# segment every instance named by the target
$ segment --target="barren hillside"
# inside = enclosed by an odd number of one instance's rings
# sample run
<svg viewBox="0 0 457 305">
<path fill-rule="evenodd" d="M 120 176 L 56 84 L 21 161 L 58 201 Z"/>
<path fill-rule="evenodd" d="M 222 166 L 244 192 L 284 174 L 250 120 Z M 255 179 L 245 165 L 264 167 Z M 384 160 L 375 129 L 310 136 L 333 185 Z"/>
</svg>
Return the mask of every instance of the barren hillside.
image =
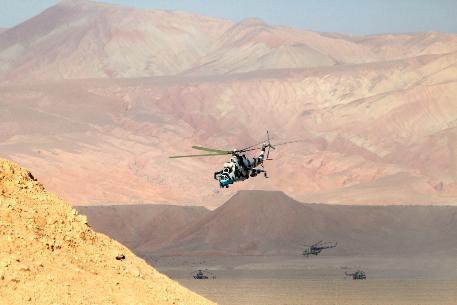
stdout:
<svg viewBox="0 0 457 305">
<path fill-rule="evenodd" d="M 65 202 L 45 190 L 41 184 L 35 180 L 31 173 L 11 162 L 0 159 L 0 296 L 1 304 L 146 304 L 213 304 L 184 288 L 158 272 L 136 256 L 125 247 L 102 234 L 94 232 L 87 224 L 86 217 L 80 215 Z M 117 260 L 116 255 L 125 254 L 125 259 Z"/>
<path fill-rule="evenodd" d="M 148 251 L 143 247 L 144 254 L 171 254 L 180 255 L 187 254 L 220 255 L 300 255 L 305 243 L 311 244 L 320 240 L 339 242 L 337 247 L 322 253 L 324 255 L 350 255 L 354 256 L 367 255 L 402 256 L 451 255 L 457 254 L 456 242 L 457 236 L 457 207 L 405 206 L 354 206 L 311 204 L 303 204 L 294 200 L 280 192 L 254 191 L 241 191 L 221 206 L 204 217 L 199 221 L 187 227 L 164 247 L 158 251 Z"/>
</svg>

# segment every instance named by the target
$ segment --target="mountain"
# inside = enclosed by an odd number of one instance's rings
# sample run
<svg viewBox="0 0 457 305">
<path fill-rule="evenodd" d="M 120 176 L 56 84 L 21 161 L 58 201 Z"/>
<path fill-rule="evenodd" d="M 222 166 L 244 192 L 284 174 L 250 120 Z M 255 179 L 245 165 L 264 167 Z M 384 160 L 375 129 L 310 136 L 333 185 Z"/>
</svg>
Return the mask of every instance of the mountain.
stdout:
<svg viewBox="0 0 457 305">
<path fill-rule="evenodd" d="M 457 40 L 456 35 L 435 32 L 415 34 L 393 35 L 379 35 L 364 37 L 352 37 L 319 33 L 280 26 L 271 26 L 258 19 L 247 19 L 237 23 L 183 12 L 132 8 L 83 0 L 68 0 L 61 2 L 38 15 L 4 32 L 0 37 L 0 75 L 5 80 L 44 80 L 94 78 L 128 78 L 187 74 L 196 75 L 232 74 L 263 70 L 307 68 L 384 61 L 423 55 L 448 53 L 457 51 Z"/>
<path fill-rule="evenodd" d="M 1 259 L 0 268 L 0 296 L 3 304 L 51 304 L 55 303 L 78 304 L 106 304 L 110 303 L 125 304 L 174 304 L 181 302 L 196 304 L 214 304 L 209 301 L 188 290 L 158 272 L 123 246 L 104 235 L 93 231 L 87 224 L 86 216 L 80 215 L 65 202 L 43 188 L 30 172 L 8 161 L 0 159 L 0 217 L 1 221 L 0 248 Z M 120 254 L 124 255 L 124 259 L 116 259 Z"/>
<path fill-rule="evenodd" d="M 0 73 L 11 79 L 31 78 L 36 79 L 58 79 L 112 77 L 134 77 L 175 74 L 187 69 L 210 47 L 212 40 L 229 26 L 228 22 L 201 16 L 197 17 L 183 12 L 172 12 L 153 10 L 142 10 L 88 1 L 63 1 L 21 24 L 3 33 L 0 38 Z"/>
<path fill-rule="evenodd" d="M 180 12 L 135 9 L 87 1 L 64 1 L 23 23 L 0 34 L 0 118 L 0 147 L 2 154 L 31 168 L 49 189 L 65 197 L 75 205 L 91 205 L 109 202 L 199 205 L 215 208 L 241 189 L 282 190 L 299 201 L 347 204 L 453 204 L 457 198 L 457 103 L 457 35 L 436 32 L 361 36 L 321 33 L 270 25 L 256 19 L 243 20 L 237 23 Z M 167 156 L 192 153 L 191 145 L 200 145 L 228 150 L 248 146 L 264 140 L 266 129 L 270 130 L 274 143 L 298 138 L 302 141 L 272 150 L 272 161 L 265 165 L 271 179 L 255 178 L 220 191 L 212 176 L 227 161 L 223 158 L 169 160 Z M 104 176 L 103 185 L 97 182 Z"/>
<path fill-rule="evenodd" d="M 188 204 L 214 206 L 221 204 L 239 189 L 280 189 L 300 200 L 310 202 L 376 204 L 452 204 L 457 196 L 455 151 L 457 143 L 457 107 L 453 98 L 456 94 L 457 56 L 451 53 L 384 63 L 377 63 L 325 70 L 282 71 L 266 77 L 264 72 L 252 73 L 239 78 L 223 77 L 208 79 L 165 79 L 98 81 L 68 81 L 40 84 L 13 84 L 1 86 L 0 95 L 0 144 L 3 154 L 32 168 L 50 189 L 65 196 L 75 204 L 96 204 L 106 202 L 142 203 L 147 202 Z M 226 160 L 222 158 L 168 160 L 169 155 L 191 153 L 192 144 L 227 149 L 247 146 L 260 141 L 266 127 L 279 141 L 300 138 L 304 141 L 281 147 L 272 152 L 273 161 L 266 165 L 271 177 L 267 181 L 259 176 L 220 192 L 211 176 Z M 99 175 L 107 178 L 103 185 L 97 183 Z"/>
<path fill-rule="evenodd" d="M 392 60 L 423 55 L 444 54 L 457 51 L 457 50 L 454 44 L 456 38 L 455 34 L 436 32 L 424 32 L 422 33 L 386 34 L 354 37 L 347 37 L 349 40 L 367 47 L 375 54 L 380 57 Z"/>
<path fill-rule="evenodd" d="M 195 223 L 190 225 L 172 239 L 169 244 L 155 253 L 171 255 L 189 255 L 194 254 L 215 255 L 296 255 L 301 253 L 304 243 L 310 244 L 320 240 L 338 242 L 338 247 L 322 253 L 324 255 L 376 255 L 399 256 L 430 255 L 455 255 L 457 248 L 455 244 L 457 224 L 457 207 L 405 206 L 354 206 L 311 204 L 302 204 L 292 199 L 281 192 L 255 191 L 241 191 L 224 204 Z"/>
<path fill-rule="evenodd" d="M 374 59 L 368 48 L 359 46 L 355 43 L 341 39 L 330 38 L 314 32 L 296 30 L 284 27 L 271 26 L 258 19 L 247 19 L 235 24 L 221 35 L 210 52 L 200 60 L 201 64 L 188 71 L 193 74 L 204 74 L 208 75 L 234 73 L 283 68 L 307 68 L 325 66 L 332 66 L 337 64 L 369 61 Z"/>
<path fill-rule="evenodd" d="M 87 216 L 89 223 L 94 230 L 105 234 L 118 241 L 136 253 L 138 247 L 150 250 L 166 241 L 175 234 L 191 223 L 200 219 L 210 211 L 205 208 L 190 206 L 158 205 L 122 205 L 100 206 L 79 206 L 73 207 L 80 213 Z"/>
</svg>

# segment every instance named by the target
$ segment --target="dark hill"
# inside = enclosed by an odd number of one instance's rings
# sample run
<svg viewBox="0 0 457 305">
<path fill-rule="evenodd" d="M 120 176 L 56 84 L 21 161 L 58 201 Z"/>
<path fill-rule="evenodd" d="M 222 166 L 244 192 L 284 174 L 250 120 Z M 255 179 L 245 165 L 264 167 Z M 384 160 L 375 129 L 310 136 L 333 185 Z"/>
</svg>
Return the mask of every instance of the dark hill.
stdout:
<svg viewBox="0 0 457 305">
<path fill-rule="evenodd" d="M 209 212 L 205 207 L 143 204 L 145 205 L 122 205 L 100 206 L 82 206 L 74 207 L 82 214 L 87 215 L 89 224 L 97 231 L 108 235 L 125 245 L 134 251 L 139 247 L 147 246 L 148 252 L 157 248 L 165 241 L 191 223 L 201 218 Z"/>
<path fill-rule="evenodd" d="M 281 192 L 259 191 L 240 191 L 223 205 L 188 227 L 174 237 L 168 245 L 160 250 L 159 254 L 218 254 L 241 255 L 275 255 L 300 253 L 303 243 L 321 240 L 338 241 L 338 247 L 327 252 L 332 255 L 398 255 L 431 254 L 457 254 L 457 207 L 443 206 L 355 206 L 312 204 L 303 204 L 292 199 Z M 143 246 L 143 251 L 148 251 Z"/>
</svg>

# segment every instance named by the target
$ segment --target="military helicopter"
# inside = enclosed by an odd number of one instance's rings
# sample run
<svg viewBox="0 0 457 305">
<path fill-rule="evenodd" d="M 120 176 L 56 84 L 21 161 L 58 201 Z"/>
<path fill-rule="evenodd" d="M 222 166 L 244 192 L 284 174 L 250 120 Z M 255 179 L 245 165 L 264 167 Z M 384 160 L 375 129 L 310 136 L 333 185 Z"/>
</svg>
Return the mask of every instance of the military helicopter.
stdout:
<svg viewBox="0 0 457 305">
<path fill-rule="evenodd" d="M 192 274 L 194 279 L 210 279 L 208 278 L 216 279 L 216 276 L 212 273 L 206 270 L 198 270 L 191 273 Z"/>
<path fill-rule="evenodd" d="M 267 172 L 263 169 L 257 168 L 259 166 L 263 167 L 264 161 L 267 160 L 273 160 L 269 158 L 270 149 L 274 149 L 278 146 L 301 141 L 299 140 L 284 142 L 273 145 L 270 142 L 270 137 L 268 131 L 266 140 L 241 149 L 225 150 L 210 148 L 199 146 L 192 146 L 193 149 L 209 152 L 204 154 L 186 155 L 170 156 L 169 158 L 207 157 L 226 155 L 232 155 L 231 160 L 224 164 L 224 168 L 221 170 L 214 173 L 214 179 L 219 181 L 220 188 L 228 188 L 232 183 L 245 180 L 263 173 L 265 178 L 268 178 Z M 260 151 L 257 157 L 251 158 L 246 157 L 245 153 L 254 150 L 260 150 Z"/>
<path fill-rule="evenodd" d="M 314 255 L 316 256 L 321 253 L 322 250 L 336 247 L 337 246 L 337 242 L 333 243 L 329 242 L 325 242 L 325 244 L 322 240 L 318 242 L 311 245 L 306 245 L 305 243 L 305 247 L 306 247 L 302 254 L 304 256 L 309 257 L 309 255 Z"/>
<path fill-rule="evenodd" d="M 347 276 L 351 276 L 353 279 L 354 280 L 364 280 L 366 279 L 366 275 L 364 271 L 358 270 L 352 273 L 349 273 L 345 272 L 346 277 Z"/>
</svg>

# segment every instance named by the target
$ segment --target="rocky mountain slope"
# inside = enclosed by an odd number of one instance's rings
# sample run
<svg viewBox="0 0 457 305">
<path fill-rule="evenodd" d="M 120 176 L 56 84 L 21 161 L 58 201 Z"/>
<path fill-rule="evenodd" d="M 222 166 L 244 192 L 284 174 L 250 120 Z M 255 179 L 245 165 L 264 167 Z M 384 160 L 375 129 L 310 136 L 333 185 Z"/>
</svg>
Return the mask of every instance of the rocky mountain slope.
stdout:
<svg viewBox="0 0 457 305">
<path fill-rule="evenodd" d="M 2 304 L 212 304 L 212 303 L 184 288 L 158 272 L 136 256 L 125 247 L 102 234 L 94 232 L 87 224 L 86 217 L 80 215 L 65 202 L 44 189 L 41 183 L 35 180 L 31 173 L 11 162 L 0 159 L 0 299 Z M 116 256 L 124 254 L 125 259 L 117 260 Z"/>
</svg>

